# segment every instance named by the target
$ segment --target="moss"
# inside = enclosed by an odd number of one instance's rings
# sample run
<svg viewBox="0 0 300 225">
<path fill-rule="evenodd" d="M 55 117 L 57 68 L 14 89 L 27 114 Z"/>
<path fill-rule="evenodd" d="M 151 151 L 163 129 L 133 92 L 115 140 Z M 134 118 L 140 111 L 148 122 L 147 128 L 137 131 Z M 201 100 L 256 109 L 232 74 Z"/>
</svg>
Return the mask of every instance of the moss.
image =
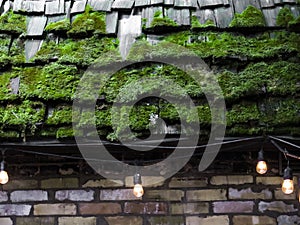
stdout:
<svg viewBox="0 0 300 225">
<path fill-rule="evenodd" d="M 284 8 L 281 8 L 277 16 L 276 20 L 276 24 L 277 26 L 288 27 L 289 22 L 293 21 L 294 19 L 294 17 L 290 9 L 286 7 L 282 7 Z"/>
<path fill-rule="evenodd" d="M 177 27 L 178 25 L 175 21 L 166 16 L 163 16 L 161 11 L 156 11 L 154 15 L 154 17 L 150 25 L 151 28 L 162 27 Z"/>
<path fill-rule="evenodd" d="M 72 122 L 72 107 L 67 105 L 62 105 L 57 107 L 56 107 L 53 112 L 47 119 L 45 123 L 49 125 L 56 125 L 71 124 Z"/>
<path fill-rule="evenodd" d="M 88 4 L 87 6 L 84 13 L 76 16 L 75 20 L 72 22 L 71 27 L 72 27 L 67 33 L 68 35 L 73 37 L 73 36 L 77 37 L 78 36 L 82 37 L 83 36 L 88 36 L 94 33 L 101 34 L 105 34 L 106 32 L 106 14 L 102 12 L 93 12 L 91 7 Z"/>
<path fill-rule="evenodd" d="M 2 31 L 11 32 L 17 34 L 27 33 L 26 32 L 26 16 L 18 14 L 16 14 L 11 10 L 8 11 L 8 12 L 1 16 L 0 17 L 0 30 Z"/>
<path fill-rule="evenodd" d="M 247 103 L 249 104 L 244 104 L 234 105 L 227 113 L 227 125 L 230 126 L 234 125 L 235 124 L 244 123 L 248 124 L 251 121 L 259 121 L 260 117 L 260 113 L 257 107 L 256 103 Z"/>
<path fill-rule="evenodd" d="M 74 132 L 72 128 L 73 127 L 62 127 L 58 129 L 56 133 L 56 138 L 59 139 L 70 138 L 74 137 Z"/>
<path fill-rule="evenodd" d="M 68 100 L 72 99 L 74 93 L 80 78 L 80 74 L 75 66 L 69 65 L 63 65 L 56 63 L 52 63 L 43 67 L 19 69 L 21 76 L 21 81 L 20 92 L 21 96 L 26 98 L 33 97 L 46 100 Z"/>
<path fill-rule="evenodd" d="M 191 23 L 191 27 L 192 29 L 197 28 L 201 28 L 216 27 L 216 26 L 213 20 L 210 19 L 206 20 L 204 24 L 201 24 L 196 16 L 192 16 Z"/>
<path fill-rule="evenodd" d="M 2 74 L 1 73 L 0 80 L 0 101 L 2 102 L 8 100 L 13 100 L 18 98 L 18 96 L 14 94 L 11 94 L 12 89 L 11 88 L 10 83 L 11 79 L 16 77 L 16 74 L 10 73 L 11 72 L 6 72 Z"/>
<path fill-rule="evenodd" d="M 262 12 L 253 6 L 249 5 L 241 14 L 235 14 L 234 18 L 230 24 L 229 26 L 232 27 L 260 27 L 265 26 L 265 21 Z"/>
<path fill-rule="evenodd" d="M 299 29 L 300 25 L 300 16 L 297 17 L 297 18 L 289 22 L 288 25 L 289 30 L 300 33 L 300 27 Z"/>
<path fill-rule="evenodd" d="M 45 28 L 45 31 L 49 32 L 58 33 L 58 34 L 61 33 L 65 33 L 71 29 L 71 24 L 69 20 L 70 19 L 66 19 L 59 21 L 48 24 Z"/>
</svg>

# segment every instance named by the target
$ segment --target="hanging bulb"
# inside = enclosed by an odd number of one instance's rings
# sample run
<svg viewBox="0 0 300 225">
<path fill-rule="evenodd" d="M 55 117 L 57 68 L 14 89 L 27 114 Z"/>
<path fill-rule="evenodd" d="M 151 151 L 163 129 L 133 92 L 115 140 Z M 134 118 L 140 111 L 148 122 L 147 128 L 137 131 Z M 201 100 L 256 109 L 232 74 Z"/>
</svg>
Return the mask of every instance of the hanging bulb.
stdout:
<svg viewBox="0 0 300 225">
<path fill-rule="evenodd" d="M 283 179 L 284 179 L 282 185 L 282 189 L 283 193 L 288 194 L 292 194 L 294 191 L 294 184 L 293 179 L 292 170 L 289 166 L 284 170 L 284 174 Z"/>
<path fill-rule="evenodd" d="M 4 161 L 1 162 L 0 171 L 0 184 L 6 184 L 9 180 L 8 174 L 4 169 Z"/>
<path fill-rule="evenodd" d="M 144 192 L 141 179 L 141 175 L 139 174 L 135 174 L 134 177 L 134 183 L 133 194 L 137 197 L 139 198 L 143 196 Z"/>
<path fill-rule="evenodd" d="M 268 168 L 267 169 L 267 164 L 265 160 L 264 161 L 263 150 L 261 149 L 258 154 L 258 160 L 256 168 L 257 173 L 261 174 L 265 174 L 266 173 Z"/>
</svg>

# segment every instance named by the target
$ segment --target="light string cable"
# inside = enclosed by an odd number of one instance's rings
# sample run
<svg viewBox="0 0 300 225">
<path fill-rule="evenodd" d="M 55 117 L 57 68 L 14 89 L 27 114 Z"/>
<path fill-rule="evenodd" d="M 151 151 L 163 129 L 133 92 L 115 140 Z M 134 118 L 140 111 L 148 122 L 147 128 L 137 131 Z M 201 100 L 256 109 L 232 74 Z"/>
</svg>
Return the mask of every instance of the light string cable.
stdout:
<svg viewBox="0 0 300 225">
<path fill-rule="evenodd" d="M 105 160 L 90 158 L 86 158 L 78 156 L 73 156 L 63 155 L 51 153 L 39 152 L 35 151 L 25 150 L 18 148 L 13 148 L 14 151 L 30 154 L 33 154 L 45 156 L 50 156 L 55 157 L 68 159 L 83 160 L 89 161 L 104 162 L 116 162 L 112 160 Z M 198 145 L 192 148 L 204 148 L 208 146 L 212 146 L 225 145 L 234 143 L 238 143 L 246 141 L 253 140 L 261 139 L 263 137 L 259 136 L 257 137 L 245 138 L 228 141 L 224 142 L 201 145 Z M 177 147 L 161 146 L 154 146 L 152 146 L 157 148 L 155 149 L 173 149 Z M 145 160 L 143 161 L 147 163 L 156 162 L 164 159 L 158 159 L 156 160 Z M 129 146 L 149 147 L 149 145 L 126 145 Z M 185 158 L 191 156 L 181 156 L 173 159 L 180 159 Z M 109 143 L 118 146 L 122 146 L 122 144 L 116 143 Z M 194 156 L 198 156 L 203 154 L 194 154 Z M 186 149 L 187 148 L 181 147 L 182 149 Z"/>
<path fill-rule="evenodd" d="M 271 140 L 271 142 L 279 151 L 283 153 L 286 159 L 288 158 L 286 157 L 289 157 L 300 160 L 300 156 L 298 156 L 294 154 L 289 153 L 287 150 L 288 149 L 284 149 L 277 144 L 274 140 Z M 295 147 L 296 146 L 298 145 L 295 145 L 286 141 L 282 140 L 281 139 L 270 136 L 270 138 L 283 142 L 287 144 L 289 144 Z M 299 145 L 298 147 L 300 148 Z"/>
</svg>

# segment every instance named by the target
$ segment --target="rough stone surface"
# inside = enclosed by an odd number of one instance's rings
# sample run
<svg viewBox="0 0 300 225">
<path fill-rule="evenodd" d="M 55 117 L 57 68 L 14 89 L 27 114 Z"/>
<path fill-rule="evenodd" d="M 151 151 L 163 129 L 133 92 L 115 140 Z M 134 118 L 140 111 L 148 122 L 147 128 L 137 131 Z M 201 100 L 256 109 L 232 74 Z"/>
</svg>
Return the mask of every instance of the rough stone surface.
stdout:
<svg viewBox="0 0 300 225">
<path fill-rule="evenodd" d="M 213 205 L 213 209 L 214 213 L 249 213 L 253 211 L 254 206 L 254 202 L 250 201 L 229 201 L 225 202 L 214 202 Z"/>
<path fill-rule="evenodd" d="M 150 190 L 146 192 L 145 191 L 144 198 L 148 200 L 163 201 L 163 200 L 170 201 L 181 201 L 184 196 L 184 192 L 180 190 Z"/>
<path fill-rule="evenodd" d="M 124 182 L 120 180 L 114 180 L 116 181 L 105 179 L 102 179 L 98 180 L 89 180 L 85 182 L 82 186 L 83 188 L 87 188 L 104 187 L 104 188 L 111 187 L 122 187 L 124 184 Z"/>
<path fill-rule="evenodd" d="M 11 179 L 8 183 L 2 186 L 4 190 L 9 190 L 30 189 L 34 189 L 38 188 L 38 181 L 36 180 L 23 180 Z"/>
<path fill-rule="evenodd" d="M 8 201 L 8 196 L 7 192 L 1 191 L 0 192 L 0 202 L 4 202 Z"/>
<path fill-rule="evenodd" d="M 13 222 L 11 218 L 0 218 L 0 224 L 3 225 L 13 225 Z"/>
<path fill-rule="evenodd" d="M 295 225 L 299 224 L 300 218 L 300 216 L 294 215 L 295 216 L 282 215 L 277 218 L 278 225 Z"/>
<path fill-rule="evenodd" d="M 100 200 L 108 201 L 109 200 L 136 200 L 141 199 L 136 197 L 133 194 L 133 190 L 131 189 L 119 189 L 117 190 L 101 190 L 100 193 Z"/>
<path fill-rule="evenodd" d="M 172 204 L 171 207 L 170 212 L 173 214 L 191 214 L 208 213 L 209 211 L 209 203 L 199 202 L 197 203 L 184 203 L 186 204 L 178 203 Z"/>
<path fill-rule="evenodd" d="M 12 192 L 10 197 L 12 202 L 21 202 L 38 201 L 47 201 L 48 199 L 48 194 L 46 191 L 36 190 L 30 190 L 26 191 L 16 191 Z"/>
<path fill-rule="evenodd" d="M 234 216 L 233 219 L 233 225 L 276 225 L 276 219 L 272 218 L 273 217 L 263 216 Z"/>
<path fill-rule="evenodd" d="M 282 177 L 271 177 L 259 176 L 261 177 L 256 177 L 256 182 L 257 184 L 270 185 L 281 185 L 282 181 Z"/>
<path fill-rule="evenodd" d="M 203 187 L 207 186 L 208 182 L 208 179 L 206 178 L 181 178 L 175 177 L 174 179 L 173 177 L 169 183 L 169 187 L 172 188 L 176 188 L 199 187 Z"/>
<path fill-rule="evenodd" d="M 96 217 L 84 217 L 86 218 L 80 217 L 60 217 L 58 220 L 58 224 L 61 225 L 95 225 L 96 223 Z"/>
<path fill-rule="evenodd" d="M 272 192 L 268 189 L 263 190 L 260 192 L 255 192 L 251 190 L 251 188 L 244 189 L 240 190 L 232 188 L 229 188 L 229 199 L 272 199 Z"/>
<path fill-rule="evenodd" d="M 188 201 L 210 201 L 221 200 L 225 200 L 227 199 L 226 195 L 227 191 L 224 189 L 208 189 L 204 190 L 199 190 L 187 191 L 186 195 Z"/>
<path fill-rule="evenodd" d="M 265 202 L 263 201 L 259 203 L 258 207 L 260 212 L 265 213 L 263 212 L 269 211 L 273 211 L 283 213 L 294 212 L 298 211 L 297 207 L 296 207 L 292 204 L 287 204 L 282 201 L 269 202 Z"/>
<path fill-rule="evenodd" d="M 208 225 L 229 225 L 229 220 L 228 216 L 219 216 L 203 217 L 191 216 L 186 218 L 186 225 L 201 225 L 199 224 Z"/>
<path fill-rule="evenodd" d="M 51 179 L 46 179 L 41 181 L 41 188 L 45 189 L 54 188 L 60 189 L 69 188 L 77 188 L 79 186 L 77 178 L 53 178 Z"/>
<path fill-rule="evenodd" d="M 105 218 L 109 225 L 139 225 L 143 223 L 143 221 L 142 217 L 129 217 L 117 216 L 115 217 L 105 217 Z"/>
<path fill-rule="evenodd" d="M 92 215 L 109 214 L 114 214 L 121 213 L 121 205 L 118 203 L 81 203 L 83 204 L 79 204 L 79 213 L 82 215 Z"/>
<path fill-rule="evenodd" d="M 30 212 L 31 208 L 31 205 L 15 204 L 7 204 L 3 205 L 0 205 L 0 216 L 28 216 Z"/>
<path fill-rule="evenodd" d="M 240 175 L 234 175 L 230 176 L 213 176 L 210 181 L 211 184 L 214 185 L 237 185 L 253 183 L 253 177 L 249 175 L 244 175 L 246 176 Z"/>
<path fill-rule="evenodd" d="M 184 225 L 184 217 L 177 217 L 165 216 L 163 217 L 153 217 L 149 218 L 147 222 L 148 222 L 149 225 Z"/>
<path fill-rule="evenodd" d="M 279 188 L 274 191 L 275 195 L 275 198 L 279 200 L 295 200 L 296 198 L 296 192 L 294 192 L 291 194 L 284 194 L 281 189 L 282 188 Z"/>
<path fill-rule="evenodd" d="M 159 203 L 161 202 L 152 203 L 150 202 L 144 203 L 126 202 L 124 206 L 124 212 L 130 214 L 166 214 L 168 211 L 167 205 L 164 203 Z"/>
<path fill-rule="evenodd" d="M 56 191 L 55 195 L 55 199 L 56 199 L 60 201 L 68 200 L 73 201 L 90 201 L 94 200 L 94 191 L 92 190 L 87 190 L 89 191 L 83 190 L 62 190 L 60 191 Z"/>
<path fill-rule="evenodd" d="M 76 205 L 74 204 L 67 204 L 61 203 L 63 204 L 40 204 L 34 205 L 34 215 L 76 215 Z"/>
<path fill-rule="evenodd" d="M 53 217 L 17 217 L 16 220 L 16 224 L 19 225 L 54 225 L 55 223 L 55 218 Z"/>
</svg>

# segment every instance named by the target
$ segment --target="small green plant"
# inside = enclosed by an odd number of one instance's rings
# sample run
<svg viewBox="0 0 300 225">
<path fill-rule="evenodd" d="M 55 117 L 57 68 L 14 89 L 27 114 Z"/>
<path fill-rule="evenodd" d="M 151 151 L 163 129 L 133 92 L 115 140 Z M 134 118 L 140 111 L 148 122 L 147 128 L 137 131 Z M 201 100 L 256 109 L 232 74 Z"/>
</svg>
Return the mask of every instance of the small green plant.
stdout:
<svg viewBox="0 0 300 225">
<path fill-rule="evenodd" d="M 264 17 L 261 11 L 256 8 L 255 7 L 250 5 L 240 14 L 235 14 L 234 18 L 230 24 L 229 26 L 232 27 L 260 27 L 265 26 L 265 22 Z"/>
<path fill-rule="evenodd" d="M 276 25 L 284 27 L 287 27 L 289 23 L 295 19 L 290 9 L 286 7 L 285 7 L 281 9 L 280 10 L 276 19 Z"/>
<path fill-rule="evenodd" d="M 177 27 L 178 25 L 177 23 L 168 17 L 167 16 L 163 16 L 162 12 L 160 11 L 156 11 L 154 15 L 154 17 L 151 23 L 150 27 L 154 28 L 155 27 Z"/>
<path fill-rule="evenodd" d="M 56 22 L 51 23 L 46 26 L 45 31 L 56 33 L 60 33 L 64 32 L 64 33 L 70 30 L 71 28 L 71 24 L 69 20 L 70 19 L 66 19 Z"/>
<path fill-rule="evenodd" d="M 5 15 L 0 16 L 0 30 L 5 31 L 9 31 L 14 33 L 21 34 L 26 32 L 26 16 L 14 13 L 12 10 L 11 10 L 4 14 Z"/>
</svg>

